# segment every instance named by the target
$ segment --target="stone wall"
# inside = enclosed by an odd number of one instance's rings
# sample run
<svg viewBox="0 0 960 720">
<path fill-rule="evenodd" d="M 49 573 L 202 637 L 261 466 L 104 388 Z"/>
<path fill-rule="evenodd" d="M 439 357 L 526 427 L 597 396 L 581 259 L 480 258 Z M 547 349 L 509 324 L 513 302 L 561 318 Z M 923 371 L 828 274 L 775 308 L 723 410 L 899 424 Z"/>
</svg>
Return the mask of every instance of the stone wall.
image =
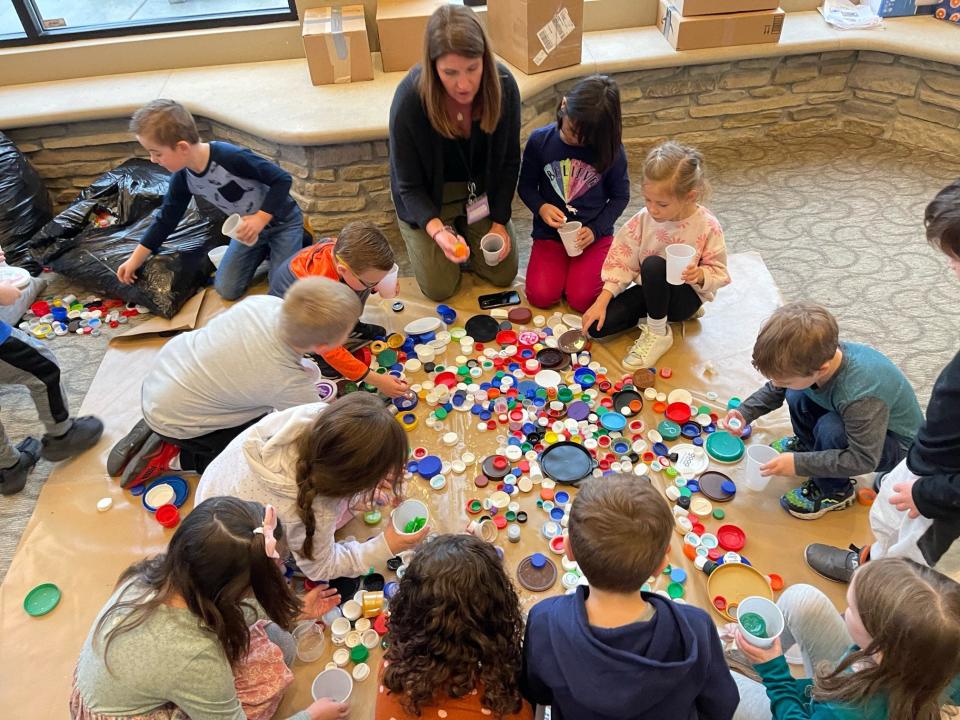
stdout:
<svg viewBox="0 0 960 720">
<path fill-rule="evenodd" d="M 960 156 L 960 67 L 867 51 L 843 51 L 778 58 L 760 58 L 720 64 L 646 70 L 616 75 L 623 97 L 624 144 L 638 153 L 668 137 L 692 143 L 708 143 L 712 140 L 775 134 L 808 136 L 842 131 L 886 137 L 907 144 Z M 294 176 L 293 193 L 317 232 L 334 234 L 347 220 L 364 217 L 390 230 L 392 241 L 399 243 L 389 186 L 387 142 L 379 141 L 323 146 L 278 145 L 219 123 L 198 119 L 204 137 L 231 141 L 274 159 Z M 131 156 L 145 154 L 126 131 L 126 120 L 110 120 L 14 129 L 8 133 L 46 180 L 58 209 L 66 205 L 100 173 Z M 522 135 L 552 121 L 559 98 L 576 81 L 570 81 L 525 100 L 522 111 Z"/>
</svg>

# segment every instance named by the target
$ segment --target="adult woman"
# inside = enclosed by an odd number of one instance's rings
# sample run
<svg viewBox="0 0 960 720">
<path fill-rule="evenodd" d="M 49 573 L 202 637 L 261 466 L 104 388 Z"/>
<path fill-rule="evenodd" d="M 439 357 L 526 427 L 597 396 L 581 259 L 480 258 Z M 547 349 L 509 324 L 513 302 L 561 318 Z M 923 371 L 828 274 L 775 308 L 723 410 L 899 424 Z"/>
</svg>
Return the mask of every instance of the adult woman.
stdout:
<svg viewBox="0 0 960 720">
<path fill-rule="evenodd" d="M 460 282 L 461 264 L 468 261 L 475 274 L 497 286 L 509 286 L 517 273 L 517 256 L 510 217 L 520 167 L 520 96 L 515 80 L 505 67 L 495 63 L 488 39 L 471 9 L 461 6 L 449 5 L 438 8 L 429 19 L 425 36 L 423 63 L 413 68 L 397 88 L 390 111 L 391 188 L 401 231 L 421 291 L 430 298 L 438 301 L 454 295 Z M 488 265 L 480 249 L 480 239 L 487 233 L 497 233 L 504 241 L 498 264 Z"/>
</svg>

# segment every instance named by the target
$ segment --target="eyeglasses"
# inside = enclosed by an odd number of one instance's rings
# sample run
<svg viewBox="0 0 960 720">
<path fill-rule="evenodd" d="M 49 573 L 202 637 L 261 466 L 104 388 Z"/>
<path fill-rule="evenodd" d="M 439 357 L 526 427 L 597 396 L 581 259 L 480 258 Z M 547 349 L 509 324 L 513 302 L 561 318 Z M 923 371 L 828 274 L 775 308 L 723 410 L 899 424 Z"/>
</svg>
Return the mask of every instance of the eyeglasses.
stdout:
<svg viewBox="0 0 960 720">
<path fill-rule="evenodd" d="M 380 281 L 373 283 L 369 283 L 363 280 L 350 266 L 340 255 L 336 255 L 336 260 L 346 268 L 352 274 L 356 281 L 360 283 L 366 290 L 372 290 L 376 288 Z"/>
<path fill-rule="evenodd" d="M 336 260 L 347 269 L 360 284 L 368 291 L 375 291 L 388 300 L 396 296 L 397 275 L 399 270 L 398 264 L 394 264 L 384 277 L 374 283 L 369 283 L 365 281 L 345 262 L 341 256 L 336 255 Z"/>
</svg>

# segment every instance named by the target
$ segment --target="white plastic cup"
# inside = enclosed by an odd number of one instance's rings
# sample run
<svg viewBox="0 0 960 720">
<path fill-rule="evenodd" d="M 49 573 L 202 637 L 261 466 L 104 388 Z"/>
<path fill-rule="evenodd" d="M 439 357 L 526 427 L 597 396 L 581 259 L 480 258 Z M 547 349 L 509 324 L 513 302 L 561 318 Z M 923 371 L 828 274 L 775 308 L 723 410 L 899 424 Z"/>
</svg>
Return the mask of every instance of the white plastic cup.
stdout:
<svg viewBox="0 0 960 720">
<path fill-rule="evenodd" d="M 666 278 L 668 283 L 674 285 L 683 285 L 686 283 L 682 279 L 682 273 L 691 263 L 696 252 L 694 247 L 679 243 L 666 246 Z"/>
<path fill-rule="evenodd" d="M 345 636 L 351 631 L 351 621 L 345 617 L 338 617 L 331 623 L 331 631 L 334 641 L 341 645 L 345 638 Z"/>
<path fill-rule="evenodd" d="M 746 471 L 746 484 L 749 490 L 760 492 L 764 490 L 770 482 L 771 476 L 762 476 L 759 469 L 768 462 L 777 457 L 779 453 L 773 448 L 767 445 L 756 444 L 748 446 L 745 452 L 747 460 Z"/>
<path fill-rule="evenodd" d="M 417 517 L 424 517 L 429 524 L 429 512 L 427 507 L 423 502 L 413 499 L 406 500 L 393 511 L 392 518 L 392 523 L 394 528 L 399 534 L 408 535 L 404 530 L 405 526 Z"/>
<path fill-rule="evenodd" d="M 349 700 L 353 687 L 353 681 L 349 672 L 339 668 L 325 670 L 318 674 L 314 680 L 311 688 L 312 696 L 315 701 L 326 697 L 338 703 L 344 703 Z"/>
<path fill-rule="evenodd" d="M 325 640 L 323 626 L 318 622 L 311 620 L 299 624 L 292 633 L 297 643 L 297 658 L 303 662 L 312 663 L 319 659 L 323 654 L 325 646 Z"/>
<path fill-rule="evenodd" d="M 578 221 L 571 221 L 562 225 L 558 230 L 560 236 L 568 256 L 573 257 L 581 255 L 583 250 L 579 248 L 576 241 L 578 234 L 582 227 L 582 223 Z"/>
<path fill-rule="evenodd" d="M 504 241 L 501 235 L 497 233 L 488 233 L 481 238 L 480 245 L 485 260 L 487 265 L 494 266 L 498 265 L 501 261 L 500 256 L 504 246 Z"/>
<path fill-rule="evenodd" d="M 740 630 L 751 645 L 762 648 L 769 648 L 782 633 L 785 625 L 783 616 L 776 604 L 769 599 L 757 596 L 751 596 L 742 600 L 737 607 L 738 625 Z M 755 613 L 764 619 L 767 637 L 760 638 L 745 630 L 739 618 L 748 613 Z"/>
<path fill-rule="evenodd" d="M 376 286 L 377 291 L 381 298 L 389 300 L 395 298 L 399 293 L 399 285 L 398 278 L 399 268 L 397 264 L 394 264 L 393 267 Z"/>
</svg>

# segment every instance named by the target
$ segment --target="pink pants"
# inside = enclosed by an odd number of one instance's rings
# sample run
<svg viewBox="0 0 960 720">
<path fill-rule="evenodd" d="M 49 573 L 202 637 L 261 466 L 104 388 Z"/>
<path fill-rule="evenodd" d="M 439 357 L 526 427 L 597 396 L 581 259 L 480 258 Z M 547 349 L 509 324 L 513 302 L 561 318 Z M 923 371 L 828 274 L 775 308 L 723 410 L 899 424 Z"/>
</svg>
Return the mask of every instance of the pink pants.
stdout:
<svg viewBox="0 0 960 720">
<path fill-rule="evenodd" d="M 574 257 L 568 256 L 562 242 L 551 239 L 534 239 L 529 263 L 526 274 L 526 296 L 529 303 L 535 307 L 546 308 L 558 303 L 564 295 L 570 307 L 577 312 L 583 313 L 592 305 L 602 290 L 601 269 L 613 239 L 611 235 L 594 240 L 581 255 Z"/>
</svg>

